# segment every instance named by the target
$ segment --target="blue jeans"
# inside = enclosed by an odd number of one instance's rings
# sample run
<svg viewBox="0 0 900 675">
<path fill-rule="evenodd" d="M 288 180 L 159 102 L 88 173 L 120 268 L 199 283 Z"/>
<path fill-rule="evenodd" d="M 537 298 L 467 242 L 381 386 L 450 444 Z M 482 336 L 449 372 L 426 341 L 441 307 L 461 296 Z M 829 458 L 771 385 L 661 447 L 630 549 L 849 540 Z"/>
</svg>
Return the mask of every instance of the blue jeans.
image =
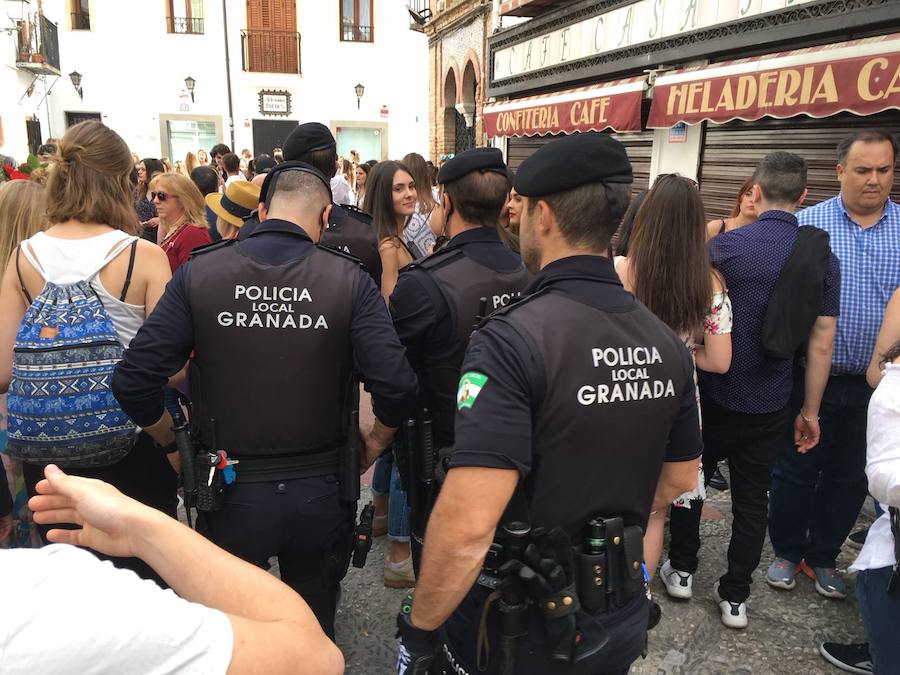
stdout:
<svg viewBox="0 0 900 675">
<path fill-rule="evenodd" d="M 410 512 L 407 501 L 407 494 L 402 488 L 398 470 L 395 463 L 383 457 L 376 459 L 371 489 L 374 495 L 389 495 L 388 534 L 389 541 L 408 542 L 410 538 Z"/>
<path fill-rule="evenodd" d="M 856 590 L 860 614 L 864 624 L 870 652 L 874 665 L 874 672 L 880 675 L 897 675 L 900 671 L 900 642 L 897 638 L 897 627 L 900 623 L 900 594 L 889 595 L 887 591 L 889 581 L 892 571 L 891 567 L 877 569 L 865 570 L 858 573 Z"/>
<path fill-rule="evenodd" d="M 820 409 L 821 440 L 817 446 L 804 455 L 797 452 L 792 440 L 785 437 L 773 473 L 769 512 L 769 535 L 776 555 L 795 563 L 805 559 L 810 566 L 833 568 L 843 542 L 852 529 L 867 494 L 867 481 L 865 473 L 866 451 L 866 420 L 868 404 L 872 392 L 862 375 L 829 377 Z M 802 404 L 804 392 L 804 370 L 796 369 L 794 375 L 794 387 L 790 403 L 792 424 Z"/>
</svg>

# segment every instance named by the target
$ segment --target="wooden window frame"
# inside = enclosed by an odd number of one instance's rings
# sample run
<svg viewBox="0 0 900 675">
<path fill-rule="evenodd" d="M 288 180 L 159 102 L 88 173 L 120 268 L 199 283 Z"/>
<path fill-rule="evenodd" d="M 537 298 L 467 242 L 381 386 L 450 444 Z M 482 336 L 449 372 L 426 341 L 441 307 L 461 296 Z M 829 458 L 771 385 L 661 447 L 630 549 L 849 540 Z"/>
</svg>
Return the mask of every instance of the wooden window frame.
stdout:
<svg viewBox="0 0 900 675">
<path fill-rule="evenodd" d="M 192 13 L 191 0 L 167 0 L 167 32 L 170 34 L 201 35 L 205 34 L 204 15 L 194 17 Z M 183 16 L 177 16 L 175 6 L 177 2 L 179 4 L 184 3 L 184 12 Z M 185 21 L 185 30 L 181 31 L 175 29 L 175 21 Z M 199 24 L 194 23 L 194 19 L 199 20 Z"/>
<path fill-rule="evenodd" d="M 87 11 L 83 11 L 81 0 L 69 0 L 68 4 L 70 21 L 69 26 L 70 30 L 75 31 L 88 31 L 92 30 L 91 25 L 91 6 L 89 0 L 87 3 Z M 76 24 L 76 16 L 84 16 L 87 20 L 87 27 L 83 27 Z"/>
<path fill-rule="evenodd" d="M 360 26 L 359 19 L 359 11 L 360 3 L 365 2 L 369 2 L 369 7 L 370 25 L 368 26 L 369 32 L 369 40 L 357 39 L 349 39 L 345 38 L 344 29 L 344 0 L 338 0 L 339 4 L 339 37 L 341 42 L 348 42 L 373 44 L 375 42 L 374 27 L 375 20 L 374 9 L 374 0 L 352 0 L 354 9 L 352 20 L 352 25 L 356 30 L 358 35 Z"/>
</svg>

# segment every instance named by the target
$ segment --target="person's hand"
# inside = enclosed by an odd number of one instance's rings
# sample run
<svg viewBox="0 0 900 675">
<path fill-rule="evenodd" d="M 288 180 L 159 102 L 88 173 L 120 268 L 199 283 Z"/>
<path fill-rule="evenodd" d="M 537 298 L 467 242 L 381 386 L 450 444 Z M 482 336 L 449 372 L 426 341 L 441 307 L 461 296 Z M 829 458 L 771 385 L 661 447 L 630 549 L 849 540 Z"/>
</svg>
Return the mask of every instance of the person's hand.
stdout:
<svg viewBox="0 0 900 675">
<path fill-rule="evenodd" d="M 159 217 L 151 217 L 151 218 L 144 222 L 147 227 L 159 227 L 160 225 L 160 221 Z"/>
<path fill-rule="evenodd" d="M 383 444 L 381 439 L 379 439 L 372 428 L 368 433 L 362 434 L 362 442 L 360 448 L 360 470 L 361 474 L 368 470 L 368 469 L 384 451 L 388 444 Z"/>
<path fill-rule="evenodd" d="M 0 543 L 4 542 L 9 536 L 12 530 L 12 514 L 8 514 L 4 516 L 0 516 Z M 4 479 L 4 477 L 0 475 L 0 480 Z"/>
<path fill-rule="evenodd" d="M 45 469 L 45 478 L 36 485 L 37 495 L 29 500 L 29 507 L 34 513 L 34 521 L 39 524 L 71 523 L 82 527 L 74 530 L 51 529 L 46 538 L 53 543 L 66 543 L 90 548 L 108 555 L 123 557 L 136 557 L 136 550 L 131 540 L 136 522 L 151 513 L 151 509 L 124 495 L 111 485 L 98 480 L 67 475 L 55 465 L 48 465 Z"/>
<path fill-rule="evenodd" d="M 412 625 L 407 612 L 400 611 L 397 620 L 398 655 L 396 665 L 397 675 L 425 675 L 429 673 L 439 646 L 437 632 L 422 630 Z"/>
<path fill-rule="evenodd" d="M 794 424 L 794 440 L 798 453 L 805 454 L 815 447 L 819 442 L 821 433 L 818 416 L 808 416 L 802 410 L 795 419 Z"/>
</svg>

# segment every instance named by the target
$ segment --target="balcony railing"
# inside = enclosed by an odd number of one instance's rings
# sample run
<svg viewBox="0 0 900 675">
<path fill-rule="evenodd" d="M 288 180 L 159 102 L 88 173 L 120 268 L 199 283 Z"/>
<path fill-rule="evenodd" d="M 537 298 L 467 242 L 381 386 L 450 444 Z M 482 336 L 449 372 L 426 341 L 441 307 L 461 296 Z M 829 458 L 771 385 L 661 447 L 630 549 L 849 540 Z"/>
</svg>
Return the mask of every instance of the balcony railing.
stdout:
<svg viewBox="0 0 900 675">
<path fill-rule="evenodd" d="M 204 19 L 195 17 L 167 17 L 167 28 L 169 33 L 180 34 L 204 34 Z"/>
<path fill-rule="evenodd" d="M 71 19 L 71 30 L 91 30 L 89 13 L 81 11 L 70 13 Z"/>
<path fill-rule="evenodd" d="M 432 11 L 430 7 L 430 0 L 409 0 L 407 5 L 410 16 L 410 29 L 419 32 L 424 32 L 424 26 L 432 17 Z"/>
<path fill-rule="evenodd" d="M 16 67 L 36 73 L 59 75 L 60 62 L 57 26 L 42 15 L 37 15 L 32 19 L 28 19 L 16 22 L 17 42 L 17 48 Z"/>
<path fill-rule="evenodd" d="M 369 42 L 373 42 L 373 27 L 354 24 L 346 23 L 342 27 L 342 41 Z"/>
<path fill-rule="evenodd" d="M 242 70 L 249 72 L 263 72 L 301 74 L 300 45 L 301 38 L 299 33 L 294 32 L 263 30 L 241 30 L 242 46 Z"/>
</svg>

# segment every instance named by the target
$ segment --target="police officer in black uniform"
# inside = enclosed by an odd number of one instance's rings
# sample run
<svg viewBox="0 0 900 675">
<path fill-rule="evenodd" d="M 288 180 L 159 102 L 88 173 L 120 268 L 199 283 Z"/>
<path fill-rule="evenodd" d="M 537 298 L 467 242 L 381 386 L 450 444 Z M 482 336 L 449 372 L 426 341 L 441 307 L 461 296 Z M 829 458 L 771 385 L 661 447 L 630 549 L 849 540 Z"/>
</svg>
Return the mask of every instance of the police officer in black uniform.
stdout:
<svg viewBox="0 0 900 675">
<path fill-rule="evenodd" d="M 508 172 L 499 149 L 478 148 L 463 152 L 443 165 L 438 175 L 438 183 L 444 187 L 441 201 L 445 216 L 445 234 L 450 237 L 449 244 L 423 260 L 404 268 L 390 299 L 390 307 L 395 327 L 420 382 L 419 419 L 420 427 L 416 446 L 400 465 L 409 476 L 406 481 L 410 495 L 413 561 L 417 571 L 427 515 L 436 489 L 431 469 L 436 458 L 447 456 L 453 445 L 457 387 L 461 368 L 471 332 L 480 319 L 517 298 L 530 279 L 519 255 L 503 245 L 498 232 L 498 221 L 509 194 Z M 431 422 L 434 449 L 423 446 L 421 423 L 426 423 L 426 414 Z M 433 453 L 430 458 L 423 462 L 423 453 Z"/>
<path fill-rule="evenodd" d="M 690 356 L 674 333 L 622 288 L 606 251 L 629 199 L 632 170 L 623 146 L 606 134 L 573 135 L 544 146 L 523 163 L 514 185 L 524 199 L 520 231 L 522 256 L 529 269 L 540 270 L 519 301 L 487 318 L 471 338 L 458 391 L 454 449 L 445 483 L 429 520 L 419 580 L 411 607 L 398 616 L 401 646 L 397 672 L 570 674 L 624 673 L 645 648 L 649 605 L 642 562 L 642 535 L 650 514 L 695 484 L 702 447 Z"/>
<path fill-rule="evenodd" d="M 377 287 L 381 287 L 382 266 L 371 216 L 354 206 L 332 204 L 327 227 L 320 240 L 320 244 L 341 250 L 359 259 L 372 277 Z M 337 157 L 336 142 L 328 127 L 320 123 L 311 122 L 302 124 L 292 131 L 284 143 L 283 156 L 285 161 L 300 161 L 310 164 L 327 177 L 334 176 Z M 255 227 L 248 223 L 240 231 L 237 239 L 243 239 L 250 235 Z"/>
<path fill-rule="evenodd" d="M 348 497 L 342 488 L 353 483 L 343 467 L 353 464 L 349 449 L 354 433 L 346 421 L 355 389 L 351 377 L 355 365 L 372 396 L 376 422 L 365 438 L 355 478 L 389 445 L 394 431 L 412 408 L 417 385 L 377 287 L 353 257 L 317 244 L 332 207 L 328 179 L 314 168 L 299 162 L 285 162 L 271 171 L 262 189 L 261 224 L 243 241 L 222 242 L 197 251 L 175 275 L 114 373 L 113 389 L 123 409 L 160 444 L 160 452 L 173 452 L 172 418 L 164 409 L 162 387 L 191 357 L 190 383 L 194 442 L 203 452 L 225 451 L 236 480 L 225 488 L 221 509 L 201 513 L 198 529 L 219 545 L 246 560 L 267 568 L 270 556 L 279 556 L 281 578 L 303 596 L 331 637 L 340 581 L 347 567 L 356 496 Z M 198 468 L 200 485 L 220 477 Z"/>
</svg>

